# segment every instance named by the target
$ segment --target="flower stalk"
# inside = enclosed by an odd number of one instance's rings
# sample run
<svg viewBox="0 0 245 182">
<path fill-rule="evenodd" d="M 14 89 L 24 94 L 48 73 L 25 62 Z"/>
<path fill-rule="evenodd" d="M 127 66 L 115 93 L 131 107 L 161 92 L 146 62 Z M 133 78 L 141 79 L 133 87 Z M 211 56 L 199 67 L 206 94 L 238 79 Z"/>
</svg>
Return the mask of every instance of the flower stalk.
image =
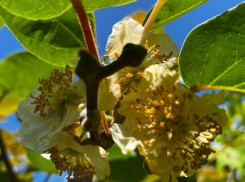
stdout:
<svg viewBox="0 0 245 182">
<path fill-rule="evenodd" d="M 98 52 L 95 41 L 94 40 L 93 34 L 88 20 L 85 10 L 82 4 L 81 0 L 70 0 L 73 5 L 74 8 L 77 14 L 80 24 L 82 28 L 85 39 L 88 49 L 96 58 L 99 62 L 100 63 L 101 63 Z"/>
<path fill-rule="evenodd" d="M 152 12 L 145 25 L 144 26 L 144 32 L 148 32 L 153 24 L 157 16 L 160 11 L 160 9 L 161 9 L 163 5 L 167 0 L 158 0 Z"/>
</svg>

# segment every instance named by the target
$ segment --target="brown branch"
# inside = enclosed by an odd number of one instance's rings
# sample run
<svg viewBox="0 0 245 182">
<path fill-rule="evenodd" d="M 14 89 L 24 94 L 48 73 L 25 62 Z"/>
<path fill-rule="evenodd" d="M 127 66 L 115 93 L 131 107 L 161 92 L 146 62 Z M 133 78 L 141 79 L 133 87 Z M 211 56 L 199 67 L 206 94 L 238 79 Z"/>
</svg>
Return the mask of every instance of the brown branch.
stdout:
<svg viewBox="0 0 245 182">
<path fill-rule="evenodd" d="M 5 164 L 7 169 L 12 182 L 18 182 L 18 181 L 14 172 L 11 164 L 7 156 L 6 146 L 5 146 L 2 135 L 2 131 L 0 127 L 0 143 L 1 155 L 1 159 Z"/>
<path fill-rule="evenodd" d="M 44 181 L 44 182 L 48 182 L 49 179 L 52 173 L 48 173 Z"/>
</svg>

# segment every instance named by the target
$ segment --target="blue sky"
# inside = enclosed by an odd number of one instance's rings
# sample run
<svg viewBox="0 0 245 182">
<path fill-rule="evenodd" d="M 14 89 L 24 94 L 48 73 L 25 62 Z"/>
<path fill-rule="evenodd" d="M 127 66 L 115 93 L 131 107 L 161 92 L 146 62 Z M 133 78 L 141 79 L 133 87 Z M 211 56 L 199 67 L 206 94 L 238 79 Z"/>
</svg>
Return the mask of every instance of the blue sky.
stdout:
<svg viewBox="0 0 245 182">
<path fill-rule="evenodd" d="M 176 43 L 180 50 L 186 37 L 193 28 L 202 23 L 213 17 L 221 14 L 227 10 L 243 2 L 242 0 L 209 0 L 209 1 L 174 21 L 170 23 L 165 26 L 165 32 L 172 37 L 172 41 Z M 128 16 L 140 10 L 147 11 L 155 4 L 156 0 L 138 0 L 138 1 L 122 6 L 107 8 L 95 11 L 97 34 L 97 41 L 99 45 L 99 52 L 102 57 L 105 53 L 105 48 L 107 41 L 108 36 L 112 33 L 112 26 L 117 22 L 121 20 L 126 16 Z M 0 31 L 0 60 L 17 51 L 24 50 L 24 49 L 21 45 L 7 28 L 8 27 L 3 27 Z M 6 128 L 10 130 L 16 131 L 20 127 L 20 123 L 16 119 L 15 115 L 9 117 L 7 122 L 3 123 L 0 123 L 0 127 Z M 37 174 L 34 182 L 43 181 L 45 177 L 44 174 Z M 52 176 L 49 181 L 49 182 L 58 180 L 56 176 Z"/>
</svg>

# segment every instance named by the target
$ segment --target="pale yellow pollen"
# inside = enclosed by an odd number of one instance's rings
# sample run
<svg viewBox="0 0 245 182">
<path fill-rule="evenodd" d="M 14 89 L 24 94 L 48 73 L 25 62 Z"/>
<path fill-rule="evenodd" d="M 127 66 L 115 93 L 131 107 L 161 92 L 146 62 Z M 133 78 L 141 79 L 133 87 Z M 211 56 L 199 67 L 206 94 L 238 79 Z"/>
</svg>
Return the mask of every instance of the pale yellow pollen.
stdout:
<svg viewBox="0 0 245 182">
<path fill-rule="evenodd" d="M 138 72 L 139 77 L 140 76 L 142 76 L 146 73 L 142 72 Z"/>
<path fill-rule="evenodd" d="M 160 127 L 163 128 L 164 128 L 165 124 L 165 122 L 160 122 Z"/>
<path fill-rule="evenodd" d="M 162 100 L 160 100 L 161 105 L 164 106 L 165 104 L 166 103 Z"/>
<path fill-rule="evenodd" d="M 145 47 L 148 51 L 149 49 L 148 44 L 148 40 L 146 40 L 145 43 Z"/>
<path fill-rule="evenodd" d="M 172 113 L 168 112 L 170 113 L 167 113 L 167 115 L 165 117 L 168 119 L 171 117 Z"/>
<path fill-rule="evenodd" d="M 170 133 L 169 131 L 168 136 L 168 140 L 171 140 L 173 136 L 171 131 Z"/>
<path fill-rule="evenodd" d="M 154 100 L 156 101 L 153 101 L 153 105 L 158 106 L 159 106 L 159 105 L 158 101 Z"/>
<path fill-rule="evenodd" d="M 151 94 L 151 92 L 149 88 L 147 88 L 146 91 L 147 93 Z"/>
<path fill-rule="evenodd" d="M 133 76 L 133 74 L 131 73 L 127 73 L 126 76 L 126 78 L 132 78 Z"/>
<path fill-rule="evenodd" d="M 159 54 L 160 52 L 159 48 L 158 50 L 157 48 L 156 54 Z"/>
<path fill-rule="evenodd" d="M 114 54 L 117 58 L 121 55 L 120 54 L 119 52 L 114 52 Z"/>
<path fill-rule="evenodd" d="M 152 140 L 148 142 L 150 145 L 154 144 L 155 142 L 155 140 Z"/>
<path fill-rule="evenodd" d="M 173 94 L 168 94 L 167 96 L 170 102 L 173 100 Z"/>
<path fill-rule="evenodd" d="M 180 105 L 180 102 L 179 101 L 175 101 L 176 106 L 177 105 Z"/>
</svg>

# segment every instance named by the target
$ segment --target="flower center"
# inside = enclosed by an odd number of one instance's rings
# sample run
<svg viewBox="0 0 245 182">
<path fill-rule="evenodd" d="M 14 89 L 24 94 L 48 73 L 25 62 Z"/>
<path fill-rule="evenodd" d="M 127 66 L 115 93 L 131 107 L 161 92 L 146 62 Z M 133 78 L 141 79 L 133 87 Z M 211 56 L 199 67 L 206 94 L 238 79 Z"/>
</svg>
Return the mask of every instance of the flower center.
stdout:
<svg viewBox="0 0 245 182">
<path fill-rule="evenodd" d="M 158 64 L 166 62 L 172 57 L 173 52 L 170 52 L 169 55 L 165 55 L 165 54 L 160 55 L 160 50 L 158 45 L 154 45 L 150 47 L 148 45 L 148 40 L 146 40 L 145 47 L 146 48 L 148 53 L 147 54 L 144 60 L 140 66 L 136 68 L 132 68 L 128 67 L 125 68 L 120 70 L 118 73 L 118 77 L 116 81 L 115 82 L 116 86 L 110 90 L 110 93 L 116 90 L 119 84 L 120 88 L 120 95 L 119 97 L 123 95 L 126 91 L 131 90 L 136 91 L 138 90 L 134 87 L 138 87 L 139 84 L 143 75 L 144 75 L 144 70 L 151 65 L 156 64 Z M 117 58 L 118 58 L 120 54 L 118 53 L 114 53 Z"/>
<path fill-rule="evenodd" d="M 52 162 L 54 163 L 57 170 L 60 170 L 60 176 L 62 175 L 63 171 L 67 171 L 68 175 L 67 179 L 69 179 L 72 174 L 75 179 L 79 179 L 80 178 L 84 179 L 86 176 L 90 179 L 92 178 L 94 174 L 96 174 L 94 170 L 94 166 L 90 160 L 86 155 L 87 154 L 82 154 L 72 149 L 68 148 L 67 148 L 63 150 L 59 150 L 58 148 L 54 147 L 50 149 L 46 152 L 51 154 L 50 157 Z"/>
<path fill-rule="evenodd" d="M 44 79 L 40 80 L 39 78 L 39 85 L 38 89 L 41 93 L 36 97 L 32 95 L 30 97 L 34 99 L 34 100 L 35 101 L 30 104 L 35 104 L 35 108 L 34 113 L 40 112 L 38 113 L 42 117 L 46 117 L 46 115 L 51 113 L 55 111 L 55 109 L 61 105 L 66 101 L 68 100 L 68 95 L 70 94 L 72 87 L 76 88 L 74 87 L 76 86 L 72 86 L 72 72 L 67 64 L 65 71 L 66 72 L 61 72 L 57 69 L 54 70 L 54 71 L 48 79 Z"/>
<path fill-rule="evenodd" d="M 218 113 L 210 113 L 209 115 L 201 116 L 192 111 L 193 106 L 190 106 L 193 104 L 192 100 L 194 96 L 192 93 L 176 92 L 176 86 L 173 87 L 172 92 L 169 90 L 164 90 L 163 86 L 159 86 L 155 91 L 151 91 L 148 87 L 146 90 L 147 98 L 146 100 L 136 99 L 136 104 L 131 105 L 131 109 L 135 108 L 135 112 L 140 116 L 136 118 L 138 123 L 134 130 L 138 130 L 144 132 L 144 136 L 149 139 L 144 140 L 143 143 L 150 146 L 160 144 L 162 150 L 167 149 L 167 157 L 172 160 L 174 164 L 176 163 L 173 168 L 176 172 L 183 171 L 188 172 L 188 165 L 191 169 L 195 170 L 199 168 L 201 163 L 206 163 L 208 157 L 213 150 L 208 146 L 215 137 L 222 132 L 222 127 L 212 118 Z"/>
</svg>

